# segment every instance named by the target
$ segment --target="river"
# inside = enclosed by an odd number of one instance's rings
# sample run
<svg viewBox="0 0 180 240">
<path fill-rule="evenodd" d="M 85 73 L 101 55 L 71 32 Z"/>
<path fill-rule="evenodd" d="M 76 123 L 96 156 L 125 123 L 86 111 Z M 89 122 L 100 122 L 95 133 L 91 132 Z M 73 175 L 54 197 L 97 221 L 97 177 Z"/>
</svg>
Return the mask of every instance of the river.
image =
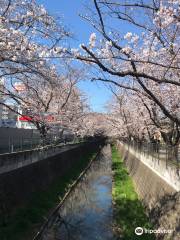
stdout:
<svg viewBox="0 0 180 240">
<path fill-rule="evenodd" d="M 83 178 L 69 196 L 62 207 L 60 208 L 56 219 L 53 223 L 51 227 L 47 230 L 43 237 L 43 240 L 111 240 L 115 239 L 113 235 L 112 226 L 113 219 L 112 204 L 112 189 L 111 150 L 110 145 L 106 145 L 102 150 L 98 158 L 94 161 L 89 169 L 86 173 Z"/>
</svg>

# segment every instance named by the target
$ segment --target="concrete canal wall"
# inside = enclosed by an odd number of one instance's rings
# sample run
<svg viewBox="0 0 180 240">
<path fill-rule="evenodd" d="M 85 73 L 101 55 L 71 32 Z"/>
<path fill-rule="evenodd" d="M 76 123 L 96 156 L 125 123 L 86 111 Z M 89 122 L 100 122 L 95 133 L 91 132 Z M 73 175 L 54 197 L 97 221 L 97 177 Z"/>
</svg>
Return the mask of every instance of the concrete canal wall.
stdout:
<svg viewBox="0 0 180 240">
<path fill-rule="evenodd" d="M 80 146 L 80 144 L 68 144 L 64 145 L 58 144 L 60 145 L 50 145 L 43 147 L 35 148 L 31 150 L 27 150 L 10 153 L 0 154 L 0 174 L 7 172 L 9 172 L 18 168 L 20 168 L 33 163 L 43 160 L 50 157 L 58 155 L 60 153 L 70 149 L 75 148 L 78 146 Z"/>
<path fill-rule="evenodd" d="M 69 169 L 73 167 L 78 161 L 82 160 L 83 156 L 99 148 L 100 142 L 90 142 L 78 144 L 72 148 L 68 149 L 67 148 L 60 152 L 54 155 L 48 157 L 43 160 L 32 163 L 1 174 L 0 175 L 0 207 L 8 209 L 9 212 L 14 208 L 22 204 L 31 197 L 32 193 L 37 191 L 46 189 L 50 184 L 58 178 L 65 175 Z"/>
<path fill-rule="evenodd" d="M 154 169 L 149 165 L 147 160 L 147 164 L 138 157 L 136 155 L 133 151 L 133 150 L 124 145 L 120 143 L 117 144 L 118 148 L 122 157 L 123 157 L 125 164 L 126 165 L 130 175 L 132 178 L 134 182 L 136 190 L 139 196 L 143 201 L 145 205 L 149 208 L 147 209 L 152 209 L 154 205 L 155 204 L 166 195 L 172 194 L 178 191 L 178 182 L 177 178 L 179 178 L 179 177 L 176 172 L 172 169 L 170 172 L 174 172 L 174 181 L 170 182 L 170 179 L 166 178 L 165 179 L 164 172 L 165 171 L 162 167 L 162 172 L 160 172 L 160 169 Z M 177 183 L 176 185 L 174 184 Z"/>
<path fill-rule="evenodd" d="M 136 190 L 146 209 L 149 217 L 153 225 L 153 230 L 165 230 L 166 232 L 159 234 L 157 231 L 156 236 L 156 240 L 165 240 L 169 239 L 178 240 L 180 239 L 180 196 L 179 185 L 180 181 L 179 176 L 174 165 L 166 167 L 163 161 L 155 164 L 148 159 L 141 153 L 137 153 L 131 148 L 119 142 L 117 146 L 131 177 L 132 177 Z"/>
</svg>

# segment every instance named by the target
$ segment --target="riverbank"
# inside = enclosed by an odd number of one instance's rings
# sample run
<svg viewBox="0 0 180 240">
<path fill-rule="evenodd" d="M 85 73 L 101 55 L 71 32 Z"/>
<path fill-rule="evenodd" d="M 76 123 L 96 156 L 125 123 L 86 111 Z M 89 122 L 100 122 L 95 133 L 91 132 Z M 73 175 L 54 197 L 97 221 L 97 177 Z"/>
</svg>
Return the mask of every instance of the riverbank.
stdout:
<svg viewBox="0 0 180 240">
<path fill-rule="evenodd" d="M 117 239 L 126 240 L 152 240 L 156 238 L 150 234 L 144 234 L 140 236 L 135 234 L 135 228 L 140 227 L 148 229 L 152 229 L 152 226 L 145 213 L 145 209 L 143 207 L 141 202 L 138 198 L 138 196 L 134 189 L 133 183 L 130 177 L 116 148 L 113 145 L 112 150 L 112 159 L 113 181 L 113 187 L 112 191 L 114 207 L 114 226 L 115 234 L 117 235 Z"/>
<path fill-rule="evenodd" d="M 87 154 L 80 159 L 66 174 L 55 181 L 50 185 L 46 191 L 42 191 L 34 193 L 28 203 L 24 207 L 17 209 L 11 217 L 7 217 L 5 220 L 0 217 L 0 240 L 25 240 L 32 239 L 33 236 L 38 230 L 50 213 L 52 209 L 56 206 L 67 190 L 68 186 L 76 179 L 96 153 L 95 150 L 93 153 Z"/>
</svg>

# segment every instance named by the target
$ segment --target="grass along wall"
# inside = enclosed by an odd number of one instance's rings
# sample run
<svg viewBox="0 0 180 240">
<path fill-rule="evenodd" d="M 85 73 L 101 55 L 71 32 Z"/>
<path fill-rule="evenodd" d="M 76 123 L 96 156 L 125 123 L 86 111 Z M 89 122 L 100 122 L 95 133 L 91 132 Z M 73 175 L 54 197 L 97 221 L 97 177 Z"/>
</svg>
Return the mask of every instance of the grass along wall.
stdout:
<svg viewBox="0 0 180 240">
<path fill-rule="evenodd" d="M 145 210 L 135 191 L 134 185 L 129 175 L 120 155 L 117 150 L 113 145 L 112 150 L 112 161 L 113 179 L 114 177 L 112 194 L 113 194 L 114 209 L 115 227 L 115 232 L 119 239 L 124 240 L 137 240 L 141 239 L 146 240 L 151 240 L 155 239 L 154 234 L 148 234 L 140 236 L 135 234 L 135 228 L 140 227 L 150 229 L 152 229 L 152 225 L 149 220 L 145 213 Z"/>
<path fill-rule="evenodd" d="M 158 233 L 158 231 L 156 235 L 156 239 L 161 240 L 180 240 L 180 192 L 177 192 L 175 188 L 169 184 L 164 179 L 161 175 L 156 173 L 153 169 L 149 167 L 141 161 L 128 151 L 129 150 L 122 145 L 124 144 L 116 144 L 119 152 L 131 178 L 132 178 L 135 189 L 144 206 L 149 217 L 156 231 L 161 230 L 166 232 Z"/>
</svg>

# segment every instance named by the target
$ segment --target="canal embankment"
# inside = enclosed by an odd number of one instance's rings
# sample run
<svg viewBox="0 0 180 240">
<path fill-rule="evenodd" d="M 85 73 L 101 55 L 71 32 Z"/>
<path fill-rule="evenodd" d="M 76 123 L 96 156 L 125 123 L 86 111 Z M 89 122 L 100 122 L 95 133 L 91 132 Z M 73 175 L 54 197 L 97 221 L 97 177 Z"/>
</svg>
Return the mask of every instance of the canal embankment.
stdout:
<svg viewBox="0 0 180 240">
<path fill-rule="evenodd" d="M 102 148 L 100 143 L 96 142 L 81 149 L 82 143 L 78 152 L 74 151 L 69 155 L 65 152 L 63 165 L 67 167 L 61 175 L 62 168 L 57 168 L 58 161 L 61 167 L 62 156 L 59 156 L 57 161 L 52 159 L 46 167 L 48 172 L 48 166 L 51 174 L 52 168 L 50 164 L 56 163 L 53 169 L 59 173 L 54 175 L 55 178 L 44 187 L 31 193 L 29 201 L 14 210 L 13 215 L 9 216 L 5 206 L 1 204 L 1 212 L 6 218 L 1 218 L 0 235 L 0 239 L 5 240 L 32 240 L 33 238 L 37 240 L 55 240 L 60 239 L 67 240 L 71 239 L 86 240 L 137 240 L 141 239 L 146 240 L 151 240 L 156 238 L 150 231 L 141 235 L 135 234 L 135 228 L 140 227 L 142 231 L 158 229 L 163 226 L 167 229 L 169 220 L 176 228 L 169 239 L 178 239 L 178 223 L 177 223 L 179 208 L 179 194 L 171 195 L 167 197 L 164 201 L 155 205 L 152 211 L 148 211 L 136 188 L 136 183 L 133 176 L 128 168 L 127 159 L 125 153 L 121 149 L 113 147 L 112 152 L 109 144 Z M 169 235 L 165 234 L 159 234 L 155 236 L 160 240 L 166 240 Z M 136 168 L 135 174 L 139 173 L 139 178 L 145 176 Z M 144 181 L 149 181 L 150 177 L 144 179 Z M 45 180 L 40 174 L 41 181 Z M 69 160 L 72 164 L 67 164 Z M 132 156 L 131 160 L 134 161 Z"/>
<path fill-rule="evenodd" d="M 178 189 L 179 182 L 178 178 L 179 178 L 178 172 L 174 171 L 174 166 L 167 166 L 163 163 L 154 159 L 150 160 L 148 157 L 146 160 L 146 154 L 139 152 L 138 154 L 130 147 L 132 146 L 127 146 L 122 143 L 118 142 L 117 148 L 126 167 L 128 171 L 129 175 L 132 179 L 134 186 L 139 198 L 142 202 L 147 214 L 149 217 L 153 225 L 153 229 L 156 235 L 156 239 L 161 240 L 165 240 L 169 239 L 178 240 L 180 239 L 180 193 Z M 168 172 L 168 174 L 164 174 Z"/>
<path fill-rule="evenodd" d="M 139 239 L 150 240 L 155 239 L 153 234 L 142 235 L 141 237 L 135 234 L 135 229 L 139 226 L 148 229 L 152 229 L 152 225 L 145 213 L 145 210 L 135 191 L 132 180 L 127 171 L 122 160 L 119 155 L 117 150 L 114 146 L 111 151 L 110 145 L 106 145 L 101 151 L 101 154 L 95 159 L 91 163 L 90 167 L 82 174 L 80 180 L 71 190 L 65 200 L 56 210 L 55 214 L 48 219 L 46 224 L 37 235 L 36 240 L 53 240 L 60 239 L 67 240 L 71 239 L 86 240 L 134 240 Z"/>
<path fill-rule="evenodd" d="M 32 239 L 32 237 L 46 219 L 52 210 L 59 202 L 59 198 L 63 197 L 69 185 L 76 179 L 92 158 L 99 150 L 100 142 L 93 142 L 81 144 L 75 148 L 64 151 L 57 155 L 23 167 L 0 175 L 0 212 L 1 210 L 0 219 L 0 240 L 11 240 Z"/>
</svg>

